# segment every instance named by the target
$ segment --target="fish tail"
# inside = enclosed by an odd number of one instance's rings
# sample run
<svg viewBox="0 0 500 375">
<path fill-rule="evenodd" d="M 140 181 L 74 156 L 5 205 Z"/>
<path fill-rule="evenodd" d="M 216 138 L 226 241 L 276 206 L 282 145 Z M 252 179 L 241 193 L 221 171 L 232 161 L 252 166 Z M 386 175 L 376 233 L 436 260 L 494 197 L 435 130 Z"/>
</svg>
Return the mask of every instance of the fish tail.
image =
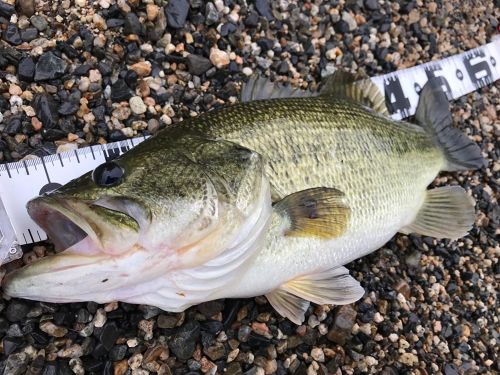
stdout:
<svg viewBox="0 0 500 375">
<path fill-rule="evenodd" d="M 441 148 L 446 158 L 446 164 L 442 170 L 451 171 L 472 170 L 482 168 L 486 163 L 482 155 L 479 146 L 459 130 L 453 127 L 451 114 L 449 108 L 448 101 L 444 93 L 438 85 L 429 81 L 424 87 L 420 93 L 420 97 L 415 116 L 418 123 L 424 127 L 435 139 L 437 143 Z"/>
</svg>

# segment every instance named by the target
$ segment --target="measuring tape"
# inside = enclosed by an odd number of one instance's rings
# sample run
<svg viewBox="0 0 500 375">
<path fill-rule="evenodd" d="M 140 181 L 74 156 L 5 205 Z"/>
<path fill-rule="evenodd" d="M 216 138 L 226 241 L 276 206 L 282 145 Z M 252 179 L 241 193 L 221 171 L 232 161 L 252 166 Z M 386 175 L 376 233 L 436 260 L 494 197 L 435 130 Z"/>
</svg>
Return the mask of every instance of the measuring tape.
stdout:
<svg viewBox="0 0 500 375">
<path fill-rule="evenodd" d="M 120 155 L 146 139 L 142 137 L 101 145 L 96 145 L 35 159 L 26 160 L 0 165 L 0 264 L 22 257 L 22 251 L 20 245 L 38 242 L 47 238 L 45 233 L 29 216 L 25 208 L 27 202 L 32 198 L 52 190 L 93 169 L 99 165 Z M 450 101 L 490 84 L 500 78 L 500 37 L 490 43 L 467 52 L 384 75 L 371 78 L 385 96 L 387 106 L 392 117 L 397 120 L 414 115 L 417 106 L 420 91 L 427 81 L 434 80 L 440 85 Z"/>
</svg>

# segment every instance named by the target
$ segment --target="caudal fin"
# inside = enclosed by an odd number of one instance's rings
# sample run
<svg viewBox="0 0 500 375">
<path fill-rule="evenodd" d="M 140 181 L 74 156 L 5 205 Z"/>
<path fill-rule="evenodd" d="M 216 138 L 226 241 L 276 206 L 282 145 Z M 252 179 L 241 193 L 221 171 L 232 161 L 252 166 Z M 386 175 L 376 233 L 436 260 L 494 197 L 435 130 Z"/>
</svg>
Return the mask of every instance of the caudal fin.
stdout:
<svg viewBox="0 0 500 375">
<path fill-rule="evenodd" d="M 485 165 L 485 161 L 477 144 L 475 143 L 459 130 L 453 127 L 452 123 L 452 119 L 447 98 L 439 86 L 429 80 L 420 93 L 420 97 L 415 116 L 418 123 L 427 129 L 435 138 L 437 142 L 441 147 L 447 159 L 447 163 L 444 170 L 451 171 L 469 170 L 478 169 Z"/>
</svg>

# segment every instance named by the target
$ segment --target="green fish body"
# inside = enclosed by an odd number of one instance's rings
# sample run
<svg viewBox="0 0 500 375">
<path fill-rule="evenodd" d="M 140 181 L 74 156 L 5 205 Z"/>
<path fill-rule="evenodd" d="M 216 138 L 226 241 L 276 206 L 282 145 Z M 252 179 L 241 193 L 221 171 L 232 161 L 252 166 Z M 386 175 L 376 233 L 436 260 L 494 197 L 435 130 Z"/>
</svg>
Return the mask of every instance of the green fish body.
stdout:
<svg viewBox="0 0 500 375">
<path fill-rule="evenodd" d="M 133 278 L 138 285 L 132 294 L 118 284 L 107 293 L 87 293 L 84 297 L 102 302 L 114 299 L 136 303 L 149 303 L 171 311 L 180 311 L 194 304 L 217 298 L 246 297 L 265 294 L 278 312 L 297 323 L 301 322 L 309 302 L 342 304 L 354 301 L 362 296 L 363 290 L 342 265 L 378 249 L 398 232 L 414 232 L 439 237 L 456 238 L 465 234 L 474 222 L 474 208 L 464 191 L 456 186 L 427 191 L 427 187 L 440 171 L 479 168 L 483 163 L 479 148 L 452 126 L 447 102 L 442 93 L 429 85 L 424 87 L 416 117 L 418 125 L 392 120 L 387 114 L 379 94 L 367 82 L 356 84 L 336 76 L 318 96 L 267 99 L 245 102 L 189 119 L 141 144 L 121 158 L 118 163 L 133 174 L 143 164 L 151 165 L 150 175 L 142 174 L 143 183 L 131 185 L 127 179 L 113 191 L 116 196 L 134 195 L 134 202 L 147 209 L 153 217 L 167 219 L 164 230 L 173 223 L 184 221 L 177 219 L 178 211 L 163 208 L 173 201 L 185 201 L 185 195 L 192 196 L 193 204 L 207 194 L 194 182 L 198 177 L 186 177 L 184 170 L 176 165 L 179 154 L 197 165 L 196 172 L 203 176 L 204 170 L 216 170 L 207 178 L 218 198 L 217 205 L 224 203 L 239 210 L 220 210 L 218 232 L 225 226 L 232 235 L 219 243 L 211 242 L 210 250 L 181 253 L 171 241 L 170 250 L 180 259 L 188 259 L 159 268 L 157 262 L 155 277 Z M 7 293 L 33 298 L 26 290 L 22 272 L 9 279 Z M 185 176 L 186 182 L 172 181 L 169 185 L 178 187 L 165 190 L 148 188 L 148 183 L 160 186 L 167 170 Z M 241 163 L 247 156 L 234 160 L 235 150 L 245 149 L 258 163 L 251 163 L 254 173 L 247 175 Z M 273 207 L 265 198 L 261 175 L 268 181 Z M 37 291 L 35 298 L 57 302 L 57 298 Z M 161 241 L 153 241 L 149 248 L 161 252 Z M 135 265 L 125 260 L 122 267 L 129 267 L 127 274 L 133 273 Z M 205 146 L 221 143 L 233 151 L 220 152 L 220 147 Z M 150 229 L 149 233 L 156 239 L 162 238 L 160 232 Z M 241 184 L 235 176 L 245 177 L 249 182 Z M 189 205 L 176 205 L 183 211 L 190 211 Z M 63 188 L 61 194 L 80 195 Z M 255 210 L 259 210 L 258 221 L 250 214 Z M 80 182 L 74 189 L 87 191 Z M 85 198 L 96 200 L 101 192 Z M 191 142 L 193 136 L 206 141 Z M 88 175 L 82 179 L 92 186 Z M 29 278 L 38 276 L 32 269 Z M 147 264 L 140 269 L 147 273 Z M 107 273 L 105 267 L 98 277 Z M 126 213 L 115 205 L 114 209 Z"/>
</svg>

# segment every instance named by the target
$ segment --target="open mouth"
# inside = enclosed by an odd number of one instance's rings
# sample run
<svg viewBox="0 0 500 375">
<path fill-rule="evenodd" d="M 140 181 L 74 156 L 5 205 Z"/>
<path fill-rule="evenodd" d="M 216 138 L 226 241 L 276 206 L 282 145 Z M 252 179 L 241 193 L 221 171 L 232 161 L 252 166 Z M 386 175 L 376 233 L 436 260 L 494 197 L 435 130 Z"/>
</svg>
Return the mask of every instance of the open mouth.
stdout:
<svg viewBox="0 0 500 375">
<path fill-rule="evenodd" d="M 29 202 L 27 207 L 30 217 L 43 229 L 54 244 L 56 252 L 60 252 L 73 246 L 86 238 L 89 234 L 72 220 L 69 216 L 74 212 L 62 202 L 53 198 L 39 197 Z"/>
</svg>

